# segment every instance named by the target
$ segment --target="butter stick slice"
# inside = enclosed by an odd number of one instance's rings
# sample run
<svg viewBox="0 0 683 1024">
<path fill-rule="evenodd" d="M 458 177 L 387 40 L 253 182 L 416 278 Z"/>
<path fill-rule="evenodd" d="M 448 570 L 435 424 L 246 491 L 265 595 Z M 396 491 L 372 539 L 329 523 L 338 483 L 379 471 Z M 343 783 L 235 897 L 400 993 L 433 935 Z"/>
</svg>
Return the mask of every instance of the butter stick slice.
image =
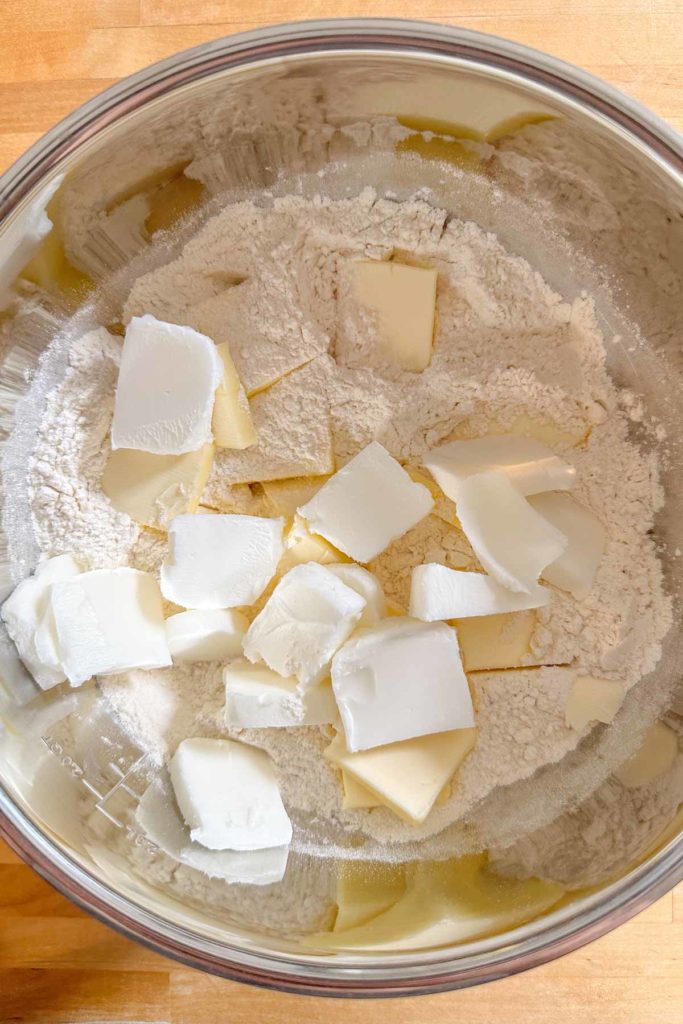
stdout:
<svg viewBox="0 0 683 1024">
<path fill-rule="evenodd" d="M 216 390 L 212 421 L 212 431 L 217 447 L 242 450 L 256 444 L 257 436 L 253 423 L 247 398 L 232 360 L 228 343 L 223 343 L 216 346 L 224 366 L 224 375 L 223 380 Z"/>
<path fill-rule="evenodd" d="M 170 520 L 183 513 L 195 511 L 210 472 L 214 453 L 214 445 L 208 444 L 197 451 L 179 455 L 160 455 L 132 449 L 118 449 L 111 452 L 102 477 L 102 488 L 116 509 L 128 515 L 138 523 L 165 532 Z"/>
</svg>

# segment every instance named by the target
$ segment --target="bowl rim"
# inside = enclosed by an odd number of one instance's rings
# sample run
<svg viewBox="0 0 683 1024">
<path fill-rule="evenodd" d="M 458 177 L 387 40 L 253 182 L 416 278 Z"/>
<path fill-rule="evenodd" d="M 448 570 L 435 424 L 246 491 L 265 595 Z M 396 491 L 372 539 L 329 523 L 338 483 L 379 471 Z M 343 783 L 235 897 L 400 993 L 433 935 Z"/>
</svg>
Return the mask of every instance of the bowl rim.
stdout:
<svg viewBox="0 0 683 1024">
<path fill-rule="evenodd" d="M 121 933 L 183 963 L 225 977 L 283 991 L 335 996 L 391 996 L 441 992 L 508 976 L 553 959 L 595 939 L 642 910 L 683 878 L 683 833 L 612 885 L 501 937 L 415 954 L 351 957 L 298 956 L 218 942 L 163 918 L 100 881 L 27 816 L 5 787 L 0 784 L 0 835 L 39 874 L 78 905 Z M 90 99 L 41 137 L 0 178 L 0 225 L 28 195 L 67 158 L 106 128 L 160 96 L 212 74 L 275 60 L 368 52 L 436 59 L 472 66 L 485 66 L 509 78 L 533 85 L 624 131 L 632 142 L 683 185 L 683 136 L 644 106 L 589 73 L 529 47 L 491 35 L 425 21 L 378 18 L 345 18 L 293 22 L 251 30 L 200 44 L 136 72 Z"/>
</svg>

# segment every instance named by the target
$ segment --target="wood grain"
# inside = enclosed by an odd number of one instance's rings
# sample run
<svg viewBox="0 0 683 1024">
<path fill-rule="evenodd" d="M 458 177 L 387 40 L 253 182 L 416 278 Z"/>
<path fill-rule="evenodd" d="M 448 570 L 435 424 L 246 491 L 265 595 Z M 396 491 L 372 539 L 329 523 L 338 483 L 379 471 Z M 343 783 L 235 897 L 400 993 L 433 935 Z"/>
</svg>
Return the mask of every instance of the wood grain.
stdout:
<svg viewBox="0 0 683 1024">
<path fill-rule="evenodd" d="M 167 1022 L 171 1024 L 322 1024 L 426 1024 L 437 1019 L 447 1024 L 574 1024 L 681 1024 L 683 1001 L 683 885 L 623 927 L 586 948 L 532 972 L 481 988 L 439 996 L 368 1003 L 302 998 L 248 988 L 186 970 L 108 930 L 61 897 L 0 843 L 0 1024 L 89 1024 L 94 1021 Z M 176 51 L 218 36 L 267 23 L 314 17 L 370 15 L 420 17 L 495 33 L 534 46 L 586 68 L 636 97 L 679 128 L 683 128 L 683 6 L 679 0 L 419 0 L 254 0 L 249 4 L 223 0 L 0 0 L 0 171 L 18 157 L 38 136 L 72 109 L 122 76 Z"/>
</svg>

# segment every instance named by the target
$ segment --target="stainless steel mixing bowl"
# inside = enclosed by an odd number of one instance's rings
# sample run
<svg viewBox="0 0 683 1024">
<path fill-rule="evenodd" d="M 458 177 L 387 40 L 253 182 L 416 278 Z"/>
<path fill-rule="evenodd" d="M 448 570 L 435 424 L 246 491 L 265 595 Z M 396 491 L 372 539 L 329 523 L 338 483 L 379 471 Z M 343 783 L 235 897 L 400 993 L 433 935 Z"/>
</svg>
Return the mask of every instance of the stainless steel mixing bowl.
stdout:
<svg viewBox="0 0 683 1024">
<path fill-rule="evenodd" d="M 116 202 L 141 179 L 171 166 L 182 168 L 202 150 L 208 183 L 267 187 L 281 170 L 322 167 L 335 156 L 344 125 L 397 116 L 409 127 L 430 127 L 493 144 L 526 122 L 551 118 L 563 125 L 571 145 L 541 161 L 539 174 L 516 188 L 515 201 L 527 202 L 539 229 L 520 233 L 506 220 L 504 204 L 481 218 L 537 266 L 542 255 L 545 275 L 569 297 L 585 286 L 606 295 L 600 314 L 613 326 L 625 317 L 637 325 L 657 363 L 625 346 L 615 354 L 611 371 L 637 389 L 668 425 L 674 440 L 667 479 L 669 510 L 660 530 L 671 551 L 680 539 L 682 460 L 675 441 L 682 408 L 678 379 L 683 288 L 683 145 L 674 131 L 640 105 L 578 69 L 505 40 L 424 23 L 383 20 L 341 20 L 277 26 L 222 39 L 185 52 L 130 77 L 84 105 L 49 132 L 0 178 L 0 244 L 50 182 L 65 171 L 80 190 L 83 224 L 93 244 L 82 269 L 96 277 L 125 263 L 131 254 L 124 240 L 118 251 L 105 251 L 100 228 Z M 141 759 L 96 705 L 66 696 L 67 707 L 36 696 L 8 647 L 2 651 L 4 733 L 0 742 L 0 832 L 27 862 L 69 897 L 123 933 L 184 962 L 231 978 L 294 991 L 334 995 L 396 995 L 452 989 L 512 974 L 564 954 L 624 922 L 683 878 L 683 835 L 675 834 L 623 877 L 511 932 L 453 947 L 396 954 L 309 954 L 279 935 L 252 932 L 148 883 L 83 830 L 84 807 L 107 827 L 124 830 L 132 847 L 145 848 L 146 838 L 125 822 L 122 806 L 136 798 Z M 1 378 L 7 432 L 14 408 L 41 350 L 18 342 L 4 351 Z M 94 742 L 78 762 L 52 737 L 52 723 L 69 713 Z M 675 681 L 680 663 L 680 637 L 670 639 L 661 671 Z M 680 570 L 670 562 L 668 583 L 677 597 Z M 15 551 L 7 553 L 7 563 L 30 571 Z M 556 239 L 556 247 L 540 248 L 546 227 Z M 607 205 L 615 216 L 607 223 L 602 215 Z M 103 761 L 101 737 L 110 745 Z M 575 256 L 568 266 L 565 243 Z"/>
</svg>

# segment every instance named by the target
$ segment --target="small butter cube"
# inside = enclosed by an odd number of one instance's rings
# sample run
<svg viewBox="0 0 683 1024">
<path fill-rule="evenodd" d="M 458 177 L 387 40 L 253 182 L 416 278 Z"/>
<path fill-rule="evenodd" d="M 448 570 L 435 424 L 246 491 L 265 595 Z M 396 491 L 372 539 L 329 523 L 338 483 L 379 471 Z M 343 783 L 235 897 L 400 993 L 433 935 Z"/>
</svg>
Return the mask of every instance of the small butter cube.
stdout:
<svg viewBox="0 0 683 1024">
<path fill-rule="evenodd" d="M 388 806 L 402 819 L 418 824 L 427 817 L 439 795 L 476 742 L 476 728 L 434 734 L 354 753 L 347 751 L 343 738 L 339 735 L 325 751 L 325 756 L 345 772 L 353 777 L 378 797 L 378 801 Z"/>
<path fill-rule="evenodd" d="M 430 563 L 413 568 L 410 601 L 410 616 L 427 621 L 444 620 L 491 615 L 545 606 L 550 602 L 551 592 L 542 586 L 535 586 L 530 593 L 515 593 L 505 588 L 493 578 L 481 573 L 457 571 L 436 563 Z"/>
<path fill-rule="evenodd" d="M 341 806 L 345 809 L 367 809 L 381 805 L 379 799 L 363 785 L 356 780 L 354 776 L 342 770 L 342 782 L 344 793 Z"/>
<path fill-rule="evenodd" d="M 593 513 L 566 494 L 548 493 L 532 497 L 529 502 L 535 510 L 568 538 L 568 545 L 562 555 L 543 569 L 542 576 L 548 582 L 562 590 L 566 590 L 579 600 L 588 596 L 605 549 L 606 533 L 604 526 Z"/>
<path fill-rule="evenodd" d="M 370 629 L 364 630 L 344 645 L 332 660 L 332 685 L 344 727 L 347 750 L 354 752 L 429 734 L 474 727 L 474 715 L 468 682 L 461 664 L 457 638 L 453 629 L 443 623 L 424 623 L 410 618 L 389 618 Z"/>
<path fill-rule="evenodd" d="M 294 520 L 285 537 L 285 552 L 278 567 L 278 572 L 283 575 L 296 565 L 311 562 L 326 564 L 338 563 L 343 556 L 338 550 L 321 537 L 310 533 L 306 523 L 297 516 Z"/>
<path fill-rule="evenodd" d="M 211 440 L 211 423 L 215 392 L 223 378 L 223 364 L 211 339 L 189 328 L 163 322 L 150 315 L 133 318 L 127 328 L 122 352 L 112 426 L 112 449 L 129 448 L 160 454 L 180 454 L 198 450 Z"/>
<path fill-rule="evenodd" d="M 349 636 L 361 618 L 366 600 L 321 565 L 313 562 L 293 567 L 280 581 L 263 609 L 252 623 L 245 638 L 244 653 L 251 662 L 262 661 L 282 676 L 295 676 L 303 689 L 313 686 L 324 678 L 333 655 Z"/>
<path fill-rule="evenodd" d="M 466 672 L 485 670 L 517 668 L 527 664 L 530 657 L 532 636 L 537 622 L 536 613 L 532 610 L 480 617 L 466 618 L 455 621 L 463 664 Z"/>
<path fill-rule="evenodd" d="M 587 676 L 580 676 L 575 679 L 568 696 L 565 712 L 567 726 L 581 732 L 592 720 L 608 724 L 612 721 L 624 698 L 625 693 L 623 685 L 617 681 Z"/>
<path fill-rule="evenodd" d="M 175 516 L 196 510 L 202 492 L 208 479 L 214 455 L 213 445 L 207 444 L 198 450 L 180 455 L 161 455 L 121 447 L 110 454 L 102 477 L 102 489 L 117 510 L 123 512 L 142 525 L 166 531 L 169 523 Z"/>
<path fill-rule="evenodd" d="M 362 567 L 352 563 L 337 563 L 328 565 L 328 569 L 332 572 L 345 584 L 355 590 L 365 599 L 366 605 L 358 625 L 364 628 L 374 626 L 387 615 L 387 609 L 386 600 L 381 586 L 376 576 Z"/>
<path fill-rule="evenodd" d="M 216 391 L 212 419 L 212 428 L 214 440 L 217 446 L 230 449 L 244 449 L 256 443 L 257 437 L 252 419 L 248 401 L 231 357 L 229 345 L 225 342 L 216 347 L 224 368 L 223 378 Z"/>
<path fill-rule="evenodd" d="M 262 486 L 268 498 L 272 503 L 277 513 L 287 518 L 293 517 L 299 507 L 311 499 L 328 479 L 328 475 L 321 476 L 309 476 L 270 481 L 264 481 Z"/>
<path fill-rule="evenodd" d="M 283 520 L 239 515 L 181 515 L 172 520 L 169 529 L 169 554 L 161 569 L 161 587 L 164 597 L 183 607 L 199 609 L 231 608 L 249 605 L 259 597 L 274 574 L 283 552 Z"/>
<path fill-rule="evenodd" d="M 462 528 L 483 567 L 503 586 L 513 591 L 530 594 L 535 590 L 539 576 L 546 567 L 560 557 L 567 547 L 567 537 L 533 508 L 503 473 L 487 472 L 466 477 L 458 487 L 457 509 Z"/>
<path fill-rule="evenodd" d="M 359 303 L 372 312 L 376 318 L 379 340 L 388 357 L 406 370 L 420 372 L 429 365 L 432 353 L 436 299 L 437 273 L 435 269 L 415 267 L 395 262 L 357 261 L 354 265 L 354 292 Z"/>
<path fill-rule="evenodd" d="M 242 639 L 249 625 L 247 617 L 239 612 L 227 609 L 186 610 L 171 616 L 165 622 L 168 644 L 174 663 L 213 661 L 224 661 L 240 656 L 242 649 Z"/>
<path fill-rule="evenodd" d="M 263 665 L 241 660 L 233 662 L 225 668 L 223 674 L 226 696 L 226 720 L 230 726 L 242 728 L 266 728 L 329 724 L 337 719 L 337 710 L 331 686 L 326 682 L 310 687 L 304 694 L 298 689 L 296 677 L 285 678 Z"/>
<path fill-rule="evenodd" d="M 81 572 L 81 567 L 71 555 L 67 554 L 52 558 L 38 565 L 33 576 L 20 582 L 3 604 L 0 614 L 15 645 L 20 658 L 42 689 L 47 689 L 64 681 L 66 677 L 60 663 L 58 653 L 54 648 L 51 618 L 48 614 L 51 588 L 55 582 L 72 578 Z"/>
<path fill-rule="evenodd" d="M 522 495 L 531 495 L 546 491 L 568 490 L 573 486 L 576 476 L 575 468 L 560 458 L 546 445 L 534 439 L 511 434 L 448 442 L 432 450 L 424 460 L 424 464 L 447 496 L 457 502 L 459 485 L 468 477 L 476 474 L 494 471 L 504 474 Z"/>
<path fill-rule="evenodd" d="M 355 561 L 366 563 L 381 553 L 393 541 L 406 532 L 430 512 L 434 503 L 428 489 L 412 481 L 409 475 L 391 455 L 377 442 L 372 442 L 337 472 L 299 512 L 307 521 L 311 530 L 320 534 Z"/>
<path fill-rule="evenodd" d="M 647 785 L 670 769 L 679 753 L 679 741 L 676 732 L 663 722 L 655 722 L 647 731 L 637 752 L 620 767 L 614 774 L 624 787 L 632 789 Z"/>
<path fill-rule="evenodd" d="M 72 686 L 79 685 L 96 675 L 108 675 L 136 668 L 157 668 L 171 665 L 163 618 L 161 596 L 157 582 L 151 574 L 129 568 L 120 568 L 111 570 L 96 570 L 53 584 L 50 597 L 60 655 L 65 674 Z"/>
<path fill-rule="evenodd" d="M 178 747 L 170 763 L 170 774 L 177 802 L 184 819 L 191 830 L 191 839 L 210 849 L 255 850 L 289 845 L 292 834 L 291 823 L 282 802 L 272 762 L 264 751 L 231 740 L 185 739 Z"/>
</svg>

